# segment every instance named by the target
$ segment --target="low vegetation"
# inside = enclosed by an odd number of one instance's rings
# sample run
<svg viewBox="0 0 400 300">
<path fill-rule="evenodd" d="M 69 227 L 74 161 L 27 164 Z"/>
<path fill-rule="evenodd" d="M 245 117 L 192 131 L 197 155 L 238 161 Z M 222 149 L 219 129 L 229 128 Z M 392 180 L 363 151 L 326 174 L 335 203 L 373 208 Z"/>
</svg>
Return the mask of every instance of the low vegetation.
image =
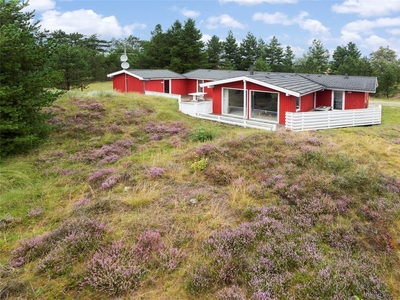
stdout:
<svg viewBox="0 0 400 300">
<path fill-rule="evenodd" d="M 48 110 L 54 115 L 49 121 L 55 128 L 48 141 L 40 148 L 26 155 L 2 160 L 0 167 L 0 299 L 212 299 L 394 299 L 400 298 L 400 234 L 400 112 L 398 107 L 383 106 L 383 125 L 312 132 L 292 132 L 281 128 L 274 132 L 245 129 L 192 118 L 178 112 L 176 100 L 135 94 L 119 94 L 111 91 L 108 84 L 93 84 L 86 92 L 69 91 Z"/>
</svg>

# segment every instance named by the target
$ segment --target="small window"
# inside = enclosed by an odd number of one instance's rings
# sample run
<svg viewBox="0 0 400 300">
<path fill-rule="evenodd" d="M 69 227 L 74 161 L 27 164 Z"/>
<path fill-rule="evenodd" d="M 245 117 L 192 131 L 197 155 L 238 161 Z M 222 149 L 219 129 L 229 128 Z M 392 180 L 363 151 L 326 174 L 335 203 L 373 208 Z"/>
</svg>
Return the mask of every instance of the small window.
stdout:
<svg viewBox="0 0 400 300">
<path fill-rule="evenodd" d="M 300 97 L 296 97 L 296 111 L 300 111 L 300 103 L 301 105 Z"/>
<path fill-rule="evenodd" d="M 343 106 L 344 92 L 342 91 L 334 91 L 333 100 L 333 109 L 339 110 L 343 110 Z"/>
</svg>

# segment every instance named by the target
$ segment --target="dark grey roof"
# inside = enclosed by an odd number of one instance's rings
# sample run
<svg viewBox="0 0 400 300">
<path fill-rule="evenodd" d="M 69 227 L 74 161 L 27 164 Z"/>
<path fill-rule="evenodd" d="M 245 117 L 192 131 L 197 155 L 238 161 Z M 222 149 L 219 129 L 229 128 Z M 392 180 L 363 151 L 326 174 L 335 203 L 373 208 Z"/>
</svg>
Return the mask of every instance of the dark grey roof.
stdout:
<svg viewBox="0 0 400 300">
<path fill-rule="evenodd" d="M 161 69 L 142 69 L 144 70 L 138 69 L 129 69 L 131 70 L 126 70 L 127 72 L 132 74 L 132 75 L 141 77 L 148 80 L 153 79 L 173 79 L 180 78 L 184 79 L 185 77 L 180 74 L 174 72 L 169 70 Z"/>
<path fill-rule="evenodd" d="M 322 85 L 307 79 L 297 74 L 291 73 L 260 73 L 252 75 L 246 75 L 246 77 L 252 78 L 261 82 L 285 89 L 291 91 L 304 95 L 320 90 L 324 88 Z"/>
<path fill-rule="evenodd" d="M 183 74 L 186 78 L 192 79 L 196 79 L 213 80 L 213 81 L 227 79 L 237 77 L 244 76 L 249 74 L 249 71 L 226 70 L 220 70 L 202 69 L 198 69 L 193 71 Z"/>
<path fill-rule="evenodd" d="M 256 70 L 252 76 L 249 71 L 223 70 L 219 70 L 199 69 L 183 74 L 186 78 L 210 80 L 215 81 L 244 76 L 269 84 L 299 93 L 300 95 L 304 95 L 310 93 L 326 88 L 353 91 L 363 91 L 375 93 L 377 85 L 377 77 L 355 76 L 325 75 L 309 74 L 282 73 L 264 72 L 257 72 Z"/>
<path fill-rule="evenodd" d="M 322 85 L 327 88 L 332 89 L 337 89 L 349 91 L 359 91 L 375 93 L 378 85 L 377 78 L 375 77 L 358 76 L 336 75 L 328 75 L 306 74 L 298 74 L 301 76 L 312 81 Z"/>
</svg>

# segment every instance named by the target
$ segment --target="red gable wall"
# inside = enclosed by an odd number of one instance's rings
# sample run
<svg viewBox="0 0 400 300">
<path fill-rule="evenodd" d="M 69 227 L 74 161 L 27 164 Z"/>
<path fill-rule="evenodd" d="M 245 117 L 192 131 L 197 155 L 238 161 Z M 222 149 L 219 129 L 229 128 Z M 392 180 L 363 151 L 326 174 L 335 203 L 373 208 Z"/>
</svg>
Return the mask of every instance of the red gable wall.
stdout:
<svg viewBox="0 0 400 300">
<path fill-rule="evenodd" d="M 255 84 L 251 82 L 246 82 L 246 90 L 251 90 L 273 92 L 279 93 L 279 124 L 285 125 L 285 112 L 289 111 L 290 112 L 296 112 L 296 98 L 292 96 L 288 96 L 284 93 Z M 222 114 L 222 88 L 228 88 L 239 89 L 243 90 L 244 85 L 243 81 L 236 81 L 238 82 L 227 83 L 222 85 L 218 85 L 214 87 L 213 92 L 213 114 Z M 309 97 L 305 97 L 305 101 L 308 106 Z M 313 97 L 311 94 L 310 98 L 313 99 Z M 247 97 L 247 98 L 249 102 L 249 97 Z"/>
<path fill-rule="evenodd" d="M 360 92 L 346 92 L 345 95 L 345 109 L 355 109 L 364 108 L 368 107 L 369 98 L 369 94 L 368 93 Z"/>
</svg>

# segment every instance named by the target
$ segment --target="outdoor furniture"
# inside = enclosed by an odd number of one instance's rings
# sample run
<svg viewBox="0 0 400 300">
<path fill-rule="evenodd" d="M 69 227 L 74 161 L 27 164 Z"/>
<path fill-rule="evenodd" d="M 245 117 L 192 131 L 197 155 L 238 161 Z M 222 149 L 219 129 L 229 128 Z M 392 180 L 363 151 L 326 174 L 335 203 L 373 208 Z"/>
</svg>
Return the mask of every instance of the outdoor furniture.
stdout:
<svg viewBox="0 0 400 300">
<path fill-rule="evenodd" d="M 196 92 L 194 93 L 190 93 L 187 95 L 191 95 L 193 97 L 192 101 L 195 102 L 202 100 L 204 100 L 204 95 L 208 93 L 202 92 Z"/>
</svg>

